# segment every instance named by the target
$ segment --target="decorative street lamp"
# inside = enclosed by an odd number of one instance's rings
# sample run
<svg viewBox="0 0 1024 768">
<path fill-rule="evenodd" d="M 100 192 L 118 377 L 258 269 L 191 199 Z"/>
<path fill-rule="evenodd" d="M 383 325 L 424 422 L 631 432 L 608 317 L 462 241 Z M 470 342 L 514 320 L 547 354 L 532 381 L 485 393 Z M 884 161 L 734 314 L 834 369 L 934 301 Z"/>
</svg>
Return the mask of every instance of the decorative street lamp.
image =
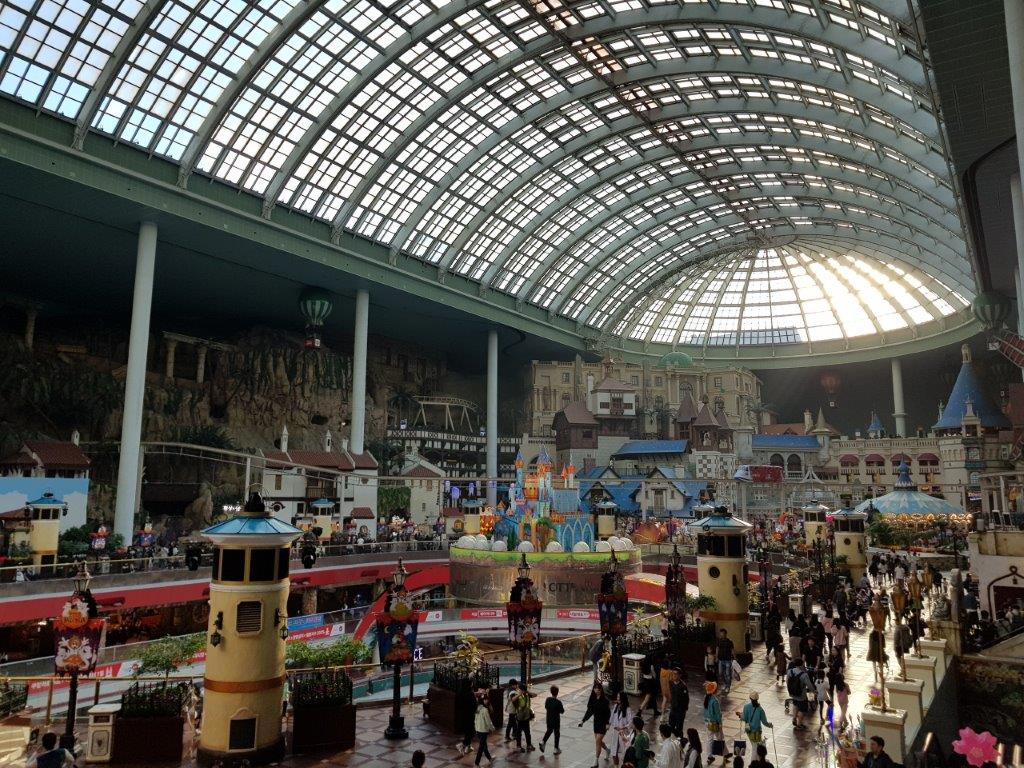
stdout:
<svg viewBox="0 0 1024 768">
<path fill-rule="evenodd" d="M 506 606 L 510 645 L 520 651 L 520 680 L 528 684 L 532 648 L 539 643 L 541 619 L 543 603 L 537 599 L 530 573 L 530 568 L 524 551 L 517 570 L 518 577 L 511 591 L 510 599 Z"/>
<path fill-rule="evenodd" d="M 628 617 L 628 598 L 623 575 L 618 571 L 618 563 L 614 550 L 612 550 L 609 571 L 601 576 L 601 592 L 596 595 L 601 631 L 609 640 L 611 653 L 611 663 L 610 682 L 617 683 L 621 680 L 620 662 L 616 640 L 626 634 Z"/>
<path fill-rule="evenodd" d="M 412 608 L 412 602 L 404 583 L 408 574 L 400 557 L 393 577 L 393 585 L 385 603 L 384 612 L 377 618 L 377 633 L 381 662 L 393 666 L 393 688 L 392 711 L 384 737 L 393 740 L 409 738 L 404 724 L 404 718 L 401 714 L 401 664 L 412 663 L 419 618 Z"/>
<path fill-rule="evenodd" d="M 666 574 L 665 589 L 666 616 L 669 626 L 670 657 L 676 662 L 682 663 L 682 641 L 687 612 L 687 603 L 685 575 L 681 565 L 681 560 L 677 545 L 674 545 L 670 563 Z"/>
<path fill-rule="evenodd" d="M 58 675 L 68 674 L 70 678 L 67 715 L 65 731 L 60 740 L 60 746 L 69 750 L 74 749 L 78 686 L 79 675 L 91 673 L 95 668 L 99 656 L 104 620 L 97 617 L 98 612 L 96 603 L 88 589 L 91 578 L 84 561 L 78 563 L 78 570 L 73 580 L 74 592 L 63 607 L 60 618 L 54 620 L 55 648 L 55 670 Z"/>
</svg>

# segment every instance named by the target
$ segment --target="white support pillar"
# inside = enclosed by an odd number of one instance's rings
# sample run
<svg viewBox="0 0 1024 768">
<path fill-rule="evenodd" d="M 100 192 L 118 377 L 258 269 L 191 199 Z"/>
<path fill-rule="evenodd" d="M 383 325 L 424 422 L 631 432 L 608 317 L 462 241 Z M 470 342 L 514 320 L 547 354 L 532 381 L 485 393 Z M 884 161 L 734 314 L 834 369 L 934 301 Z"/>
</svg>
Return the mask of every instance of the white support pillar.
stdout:
<svg viewBox="0 0 1024 768">
<path fill-rule="evenodd" d="M 202 385 L 205 380 L 205 366 L 208 349 L 206 346 L 200 345 L 197 350 L 197 364 L 196 383 Z"/>
<path fill-rule="evenodd" d="M 498 336 L 496 330 L 490 330 L 488 336 L 487 355 L 486 430 L 486 473 L 488 478 L 486 499 L 488 505 L 494 507 L 497 500 L 496 480 L 498 473 Z M 491 480 L 496 481 L 492 486 Z"/>
<path fill-rule="evenodd" d="M 26 310 L 26 318 L 24 336 L 24 340 L 25 346 L 29 351 L 33 351 L 35 327 L 38 313 L 35 307 L 31 307 Z"/>
<path fill-rule="evenodd" d="M 896 430 L 898 437 L 906 437 L 906 416 L 904 400 L 903 382 L 901 362 L 900 358 L 891 358 L 891 370 L 894 404 L 894 417 Z"/>
<path fill-rule="evenodd" d="M 1024 334 L 1024 294 L 1021 290 L 1024 273 L 1024 186 L 1020 172 L 1010 178 L 1011 206 L 1015 235 L 1015 240 L 1017 255 L 1017 267 L 1015 274 L 1017 286 L 1018 334 Z"/>
<path fill-rule="evenodd" d="M 1004 0 L 1005 21 L 1008 47 L 1008 59 L 1012 96 L 1012 101 L 1019 168 L 1024 172 L 1024 46 L 1020 45 L 1024 37 L 1024 0 Z"/>
<path fill-rule="evenodd" d="M 167 338 L 165 341 L 165 377 L 169 379 L 173 379 L 175 375 L 176 348 L 179 341 L 172 338 Z"/>
<path fill-rule="evenodd" d="M 367 367 L 368 316 L 369 310 L 369 294 L 365 289 L 358 289 L 356 295 L 353 358 L 353 380 L 351 406 L 350 451 L 354 454 L 362 454 L 365 448 L 366 375 Z"/>
<path fill-rule="evenodd" d="M 126 545 L 131 543 L 134 530 L 134 520 L 140 488 L 139 465 L 141 453 L 141 435 L 150 321 L 156 255 L 157 227 L 155 223 L 143 222 L 139 230 L 124 401 L 114 523 L 114 532 L 122 536 Z"/>
</svg>

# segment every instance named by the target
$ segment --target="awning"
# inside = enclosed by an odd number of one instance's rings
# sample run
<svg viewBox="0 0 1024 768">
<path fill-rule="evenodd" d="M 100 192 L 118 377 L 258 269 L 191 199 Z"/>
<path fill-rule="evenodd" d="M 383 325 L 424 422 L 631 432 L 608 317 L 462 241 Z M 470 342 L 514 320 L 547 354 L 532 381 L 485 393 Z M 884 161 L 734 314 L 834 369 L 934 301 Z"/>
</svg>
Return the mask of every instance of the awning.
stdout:
<svg viewBox="0 0 1024 768">
<path fill-rule="evenodd" d="M 865 458 L 865 462 L 869 464 L 873 463 L 878 464 L 884 464 L 885 462 L 884 458 L 878 454 L 870 454 Z"/>
<path fill-rule="evenodd" d="M 352 511 L 351 519 L 374 519 L 375 517 L 372 511 L 369 507 L 355 507 Z"/>
<path fill-rule="evenodd" d="M 898 464 L 904 462 L 910 464 L 912 460 L 909 456 L 905 454 L 900 453 L 892 456 L 890 460 L 893 464 Z"/>
<path fill-rule="evenodd" d="M 935 454 L 929 453 L 923 453 L 918 456 L 918 462 L 921 463 L 927 462 L 938 463 L 939 459 Z"/>
<path fill-rule="evenodd" d="M 845 454 L 840 457 L 839 462 L 842 465 L 859 465 L 859 459 L 856 455 L 850 454 Z"/>
</svg>

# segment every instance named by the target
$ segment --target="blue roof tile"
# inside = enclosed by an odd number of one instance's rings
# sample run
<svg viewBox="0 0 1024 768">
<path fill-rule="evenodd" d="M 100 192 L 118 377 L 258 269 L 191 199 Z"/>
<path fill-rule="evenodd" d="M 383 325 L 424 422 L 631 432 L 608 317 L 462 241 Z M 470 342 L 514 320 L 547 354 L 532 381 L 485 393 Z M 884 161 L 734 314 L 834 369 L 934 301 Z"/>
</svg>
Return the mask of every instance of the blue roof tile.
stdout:
<svg viewBox="0 0 1024 768">
<path fill-rule="evenodd" d="M 934 425 L 933 429 L 960 429 L 962 420 L 966 412 L 966 402 L 969 398 L 973 405 L 973 411 L 979 418 L 982 426 L 988 428 L 1010 428 L 1010 422 L 999 408 L 994 405 L 985 392 L 970 360 L 969 352 L 965 351 L 965 358 L 940 420 Z"/>
<path fill-rule="evenodd" d="M 800 450 L 816 450 L 820 447 L 817 437 L 812 435 L 777 435 L 755 434 L 752 438 L 752 447 L 768 449 L 774 448 Z"/>
<path fill-rule="evenodd" d="M 632 456 L 668 454 L 682 454 L 687 450 L 688 440 L 639 440 L 626 442 L 611 458 L 622 458 Z"/>
</svg>

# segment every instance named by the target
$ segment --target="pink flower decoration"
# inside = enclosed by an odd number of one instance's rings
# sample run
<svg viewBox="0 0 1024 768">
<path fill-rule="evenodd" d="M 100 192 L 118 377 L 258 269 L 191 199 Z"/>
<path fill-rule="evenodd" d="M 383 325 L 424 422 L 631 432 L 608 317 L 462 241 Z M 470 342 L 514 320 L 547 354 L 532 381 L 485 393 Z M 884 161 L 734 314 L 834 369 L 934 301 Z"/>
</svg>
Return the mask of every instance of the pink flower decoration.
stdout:
<svg viewBox="0 0 1024 768">
<path fill-rule="evenodd" d="M 969 764 L 979 768 L 987 762 L 994 763 L 998 761 L 998 753 L 996 749 L 997 738 L 989 732 L 978 733 L 967 727 L 959 730 L 960 739 L 952 742 L 953 747 L 955 752 L 964 756 Z"/>
</svg>

